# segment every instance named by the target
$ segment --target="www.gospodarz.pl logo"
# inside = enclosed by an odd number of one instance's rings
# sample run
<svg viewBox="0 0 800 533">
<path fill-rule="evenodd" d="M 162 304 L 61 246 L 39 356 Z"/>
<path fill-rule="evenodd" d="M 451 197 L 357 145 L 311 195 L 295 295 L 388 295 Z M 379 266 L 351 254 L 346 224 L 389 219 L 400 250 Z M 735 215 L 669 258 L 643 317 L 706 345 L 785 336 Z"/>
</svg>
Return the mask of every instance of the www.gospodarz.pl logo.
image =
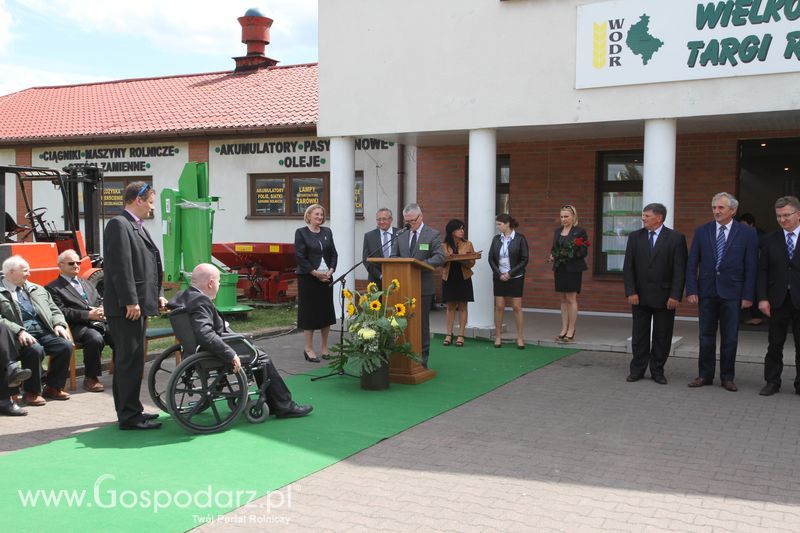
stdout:
<svg viewBox="0 0 800 533">
<path fill-rule="evenodd" d="M 633 24 L 624 32 L 625 19 L 613 19 L 593 24 L 593 50 L 592 63 L 594 68 L 598 69 L 618 67 L 623 66 L 623 43 L 629 49 L 631 53 L 641 58 L 643 65 L 647 65 L 657 51 L 663 46 L 664 42 L 651 34 L 649 26 L 651 18 L 646 14 L 642 14 L 637 22 Z"/>
</svg>

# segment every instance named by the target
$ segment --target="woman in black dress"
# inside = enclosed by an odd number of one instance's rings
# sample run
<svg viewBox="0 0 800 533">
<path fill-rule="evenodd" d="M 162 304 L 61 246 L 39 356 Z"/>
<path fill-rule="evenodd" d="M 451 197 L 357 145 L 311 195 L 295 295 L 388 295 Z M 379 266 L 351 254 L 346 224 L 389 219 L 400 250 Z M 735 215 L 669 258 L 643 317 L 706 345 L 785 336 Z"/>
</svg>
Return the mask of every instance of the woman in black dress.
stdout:
<svg viewBox="0 0 800 533">
<path fill-rule="evenodd" d="M 501 348 L 502 344 L 501 336 L 503 319 L 506 303 L 506 298 L 510 298 L 516 324 L 517 344 L 518 349 L 524 349 L 524 327 L 522 309 L 522 298 L 524 286 L 525 271 L 529 257 L 528 244 L 526 238 L 515 230 L 519 225 L 509 214 L 501 214 L 496 217 L 496 226 L 500 234 L 495 236 L 492 242 L 488 257 L 489 265 L 493 272 L 493 285 L 495 300 L 495 348 Z"/>
<path fill-rule="evenodd" d="M 321 225 L 325 222 L 325 208 L 318 204 L 307 207 L 304 217 L 307 226 L 296 229 L 295 237 L 295 251 L 297 266 L 296 270 L 298 287 L 297 325 L 304 331 L 305 337 L 304 356 L 307 361 L 317 363 L 321 362 L 313 348 L 313 335 L 315 330 L 320 330 L 320 348 L 317 354 L 327 359 L 330 355 L 328 347 L 328 336 L 330 328 L 336 321 L 333 299 L 333 292 L 331 283 L 337 263 L 338 256 L 330 229 Z"/>
<path fill-rule="evenodd" d="M 443 343 L 447 347 L 452 341 L 456 310 L 459 314 L 459 324 L 460 332 L 454 344 L 459 347 L 464 346 L 464 334 L 468 317 L 467 302 L 474 301 L 472 281 L 472 269 L 476 260 L 467 260 L 465 261 L 452 261 L 442 270 L 442 299 L 447 305 L 447 334 Z M 463 221 L 453 219 L 447 223 L 443 250 L 446 258 L 453 255 L 473 253 L 474 248 L 471 242 L 465 239 L 465 230 Z"/>
<path fill-rule="evenodd" d="M 585 259 L 588 252 L 588 236 L 586 231 L 578 226 L 578 218 L 576 210 L 573 205 L 564 205 L 560 211 L 561 227 L 555 230 L 552 243 L 550 261 L 554 263 L 553 267 L 555 284 L 555 291 L 559 293 L 562 324 L 561 331 L 555 340 L 559 342 L 570 343 L 574 342 L 575 329 L 578 312 L 577 294 L 581 292 L 582 272 L 588 269 Z"/>
</svg>

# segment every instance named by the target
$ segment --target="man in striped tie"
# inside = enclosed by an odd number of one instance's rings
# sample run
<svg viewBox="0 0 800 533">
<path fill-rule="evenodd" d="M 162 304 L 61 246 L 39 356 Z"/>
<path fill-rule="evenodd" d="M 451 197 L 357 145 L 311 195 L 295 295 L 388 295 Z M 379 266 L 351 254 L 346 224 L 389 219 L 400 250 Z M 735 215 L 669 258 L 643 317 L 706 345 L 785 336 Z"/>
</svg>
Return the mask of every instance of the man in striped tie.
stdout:
<svg viewBox="0 0 800 533">
<path fill-rule="evenodd" d="M 764 374 L 766 383 L 759 393 L 763 396 L 771 396 L 780 390 L 783 365 L 783 348 L 788 330 L 791 324 L 795 343 L 795 358 L 796 368 L 800 373 L 800 254 L 797 249 L 800 232 L 800 200 L 792 195 L 778 198 L 774 205 L 776 218 L 781 228 L 763 237 L 761 248 L 757 287 L 760 311 L 770 318 L 769 325 L 769 346 L 765 357 Z M 795 393 L 800 394 L 800 375 L 797 375 L 794 382 Z"/>
<path fill-rule="evenodd" d="M 362 259 L 365 263 L 365 267 L 368 273 L 368 282 L 374 282 L 380 289 L 382 286 L 382 270 L 380 264 L 368 262 L 367 259 L 371 257 L 382 257 L 386 258 L 390 256 L 391 252 L 392 241 L 397 231 L 392 225 L 393 219 L 392 211 L 385 207 L 379 209 L 376 213 L 376 221 L 377 227 L 369 232 L 365 233 L 362 248 Z"/>
<path fill-rule="evenodd" d="M 711 204 L 714 220 L 697 228 L 694 234 L 687 263 L 686 282 L 687 302 L 699 305 L 699 375 L 687 385 L 694 388 L 713 384 L 716 367 L 716 338 L 718 328 L 720 332 L 720 372 L 721 386 L 732 393 L 738 390 L 735 381 L 735 361 L 738 343 L 739 310 L 751 307 L 754 303 L 758 263 L 758 238 L 755 229 L 733 220 L 739 204 L 737 199 L 726 191 L 714 195 Z"/>
<path fill-rule="evenodd" d="M 61 253 L 57 258 L 60 275 L 46 286 L 56 305 L 60 308 L 66 319 L 75 341 L 83 346 L 84 374 L 83 389 L 89 392 L 102 392 L 105 388 L 99 380 L 102 372 L 101 357 L 104 347 L 112 344 L 111 337 L 107 330 L 101 298 L 93 285 L 80 277 L 81 261 L 77 253 L 70 249 Z"/>
</svg>

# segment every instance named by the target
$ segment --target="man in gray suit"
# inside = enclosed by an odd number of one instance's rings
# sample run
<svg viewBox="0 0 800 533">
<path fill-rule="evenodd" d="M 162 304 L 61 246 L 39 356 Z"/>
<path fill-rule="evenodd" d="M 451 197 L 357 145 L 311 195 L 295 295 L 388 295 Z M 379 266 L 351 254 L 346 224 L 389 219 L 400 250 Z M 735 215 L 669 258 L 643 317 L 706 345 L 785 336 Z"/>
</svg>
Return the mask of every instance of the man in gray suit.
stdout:
<svg viewBox="0 0 800 533">
<path fill-rule="evenodd" d="M 400 236 L 393 244 L 391 257 L 399 257 L 414 258 L 425 262 L 434 267 L 444 265 L 444 255 L 439 232 L 423 224 L 423 213 L 417 204 L 411 203 L 403 209 L 403 215 L 404 221 L 409 227 L 408 235 Z M 428 362 L 430 339 L 429 314 L 435 291 L 434 272 L 426 269 L 421 272 L 421 285 L 422 299 L 420 307 L 421 313 L 422 347 L 421 356 L 424 368 L 428 368 Z"/>
<path fill-rule="evenodd" d="M 381 279 L 382 275 L 381 266 L 378 264 L 367 262 L 367 259 L 371 257 L 382 257 L 387 258 L 391 256 L 392 243 L 389 243 L 396 233 L 396 229 L 392 227 L 393 218 L 391 210 L 387 208 L 381 208 L 376 213 L 377 228 L 365 233 L 362 248 L 362 259 L 368 272 L 368 281 L 376 283 L 377 287 L 382 287 Z"/>
</svg>

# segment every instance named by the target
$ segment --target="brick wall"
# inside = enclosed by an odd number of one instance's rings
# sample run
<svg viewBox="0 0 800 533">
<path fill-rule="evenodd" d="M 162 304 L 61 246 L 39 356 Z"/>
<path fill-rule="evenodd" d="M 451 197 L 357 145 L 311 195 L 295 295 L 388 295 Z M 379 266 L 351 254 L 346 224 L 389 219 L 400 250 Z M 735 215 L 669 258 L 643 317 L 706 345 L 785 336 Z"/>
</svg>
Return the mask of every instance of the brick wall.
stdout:
<svg viewBox="0 0 800 533">
<path fill-rule="evenodd" d="M 20 225 L 28 225 L 31 223 L 24 217 L 28 210 L 25 205 L 23 197 L 18 190 L 16 202 L 16 222 Z M 32 151 L 30 147 L 16 148 L 16 165 L 21 166 L 32 166 Z M 32 199 L 32 182 L 25 182 L 24 188 L 32 207 L 36 207 Z M 32 235 L 29 235 L 26 241 L 32 240 Z M 13 177 L 16 181 L 16 176 Z"/>
<path fill-rule="evenodd" d="M 549 254 L 554 229 L 559 227 L 559 206 L 569 203 L 577 208 L 581 225 L 588 230 L 591 242 L 595 240 L 596 206 L 596 170 L 598 152 L 643 149 L 643 138 L 613 138 L 506 144 L 498 145 L 497 154 L 509 154 L 511 167 L 511 213 L 520 223 L 519 231 L 530 241 L 531 253 L 523 302 L 525 307 L 558 309 L 558 298 L 553 289 L 553 274 L 545 260 Z M 799 131 L 756 131 L 681 135 L 677 138 L 675 229 L 685 234 L 689 243 L 695 227 L 711 220 L 710 200 L 713 194 L 722 191 L 737 193 L 737 153 L 739 140 L 799 136 Z M 466 161 L 468 146 L 418 148 L 418 200 L 425 213 L 425 223 L 442 231 L 449 218 L 465 218 Z M 581 309 L 594 311 L 629 312 L 630 308 L 624 297 L 621 278 L 593 276 L 593 247 L 587 260 L 591 269 L 584 274 L 582 292 L 579 299 Z M 694 308 L 684 303 L 679 309 L 679 314 L 688 315 L 696 314 Z"/>
<path fill-rule="evenodd" d="M 208 140 L 202 139 L 200 140 L 189 141 L 188 152 L 188 161 L 199 162 L 209 162 L 209 144 Z"/>
</svg>

